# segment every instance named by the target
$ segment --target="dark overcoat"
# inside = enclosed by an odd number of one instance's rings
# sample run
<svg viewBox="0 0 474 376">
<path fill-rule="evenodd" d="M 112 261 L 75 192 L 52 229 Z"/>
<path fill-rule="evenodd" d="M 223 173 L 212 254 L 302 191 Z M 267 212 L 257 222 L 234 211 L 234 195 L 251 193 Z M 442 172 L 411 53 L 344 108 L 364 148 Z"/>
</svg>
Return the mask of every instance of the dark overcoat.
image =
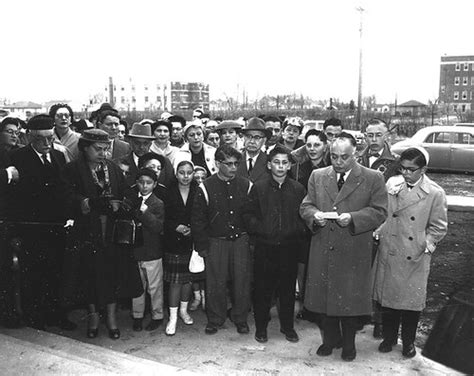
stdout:
<svg viewBox="0 0 474 376">
<path fill-rule="evenodd" d="M 313 233 L 310 251 L 305 299 L 305 305 L 309 310 L 333 316 L 356 316 L 370 314 L 372 310 L 371 297 L 372 281 L 371 274 L 372 232 L 385 220 L 387 213 L 387 194 L 382 174 L 356 164 L 351 171 L 339 193 L 336 182 L 336 174 L 332 166 L 313 171 L 308 182 L 308 192 L 300 207 L 300 214 Z M 332 219 L 323 227 L 315 226 L 314 215 L 317 211 L 345 213 L 351 214 L 352 222 L 348 227 L 341 227 Z"/>
</svg>

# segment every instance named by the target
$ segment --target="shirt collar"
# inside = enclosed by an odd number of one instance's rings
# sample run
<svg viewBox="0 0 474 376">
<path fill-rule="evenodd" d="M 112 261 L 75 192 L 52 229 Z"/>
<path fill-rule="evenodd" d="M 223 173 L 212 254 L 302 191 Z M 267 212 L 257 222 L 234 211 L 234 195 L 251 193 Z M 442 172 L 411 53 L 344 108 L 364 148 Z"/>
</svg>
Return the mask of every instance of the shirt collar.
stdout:
<svg viewBox="0 0 474 376">
<path fill-rule="evenodd" d="M 40 153 L 32 146 L 33 151 L 36 153 L 42 164 L 43 163 L 44 163 L 42 155 L 44 155 Z M 50 153 L 46 153 L 48 154 L 45 154 L 49 162 L 51 162 L 51 160 Z"/>
<path fill-rule="evenodd" d="M 140 193 L 139 194 L 140 199 L 142 196 L 143 198 L 143 202 L 144 202 L 150 197 L 153 192 L 150 193 L 144 196 Z"/>
</svg>

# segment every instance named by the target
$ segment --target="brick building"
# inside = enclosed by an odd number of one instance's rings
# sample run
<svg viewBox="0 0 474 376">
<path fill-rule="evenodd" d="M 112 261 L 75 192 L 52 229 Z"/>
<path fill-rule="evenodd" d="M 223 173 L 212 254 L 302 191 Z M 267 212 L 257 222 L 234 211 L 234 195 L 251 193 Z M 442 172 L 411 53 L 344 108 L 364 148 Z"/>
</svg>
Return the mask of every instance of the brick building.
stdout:
<svg viewBox="0 0 474 376">
<path fill-rule="evenodd" d="M 448 111 L 462 113 L 469 111 L 474 110 L 474 56 L 441 56 L 440 71 L 439 98 L 439 103 L 448 106 Z"/>
</svg>

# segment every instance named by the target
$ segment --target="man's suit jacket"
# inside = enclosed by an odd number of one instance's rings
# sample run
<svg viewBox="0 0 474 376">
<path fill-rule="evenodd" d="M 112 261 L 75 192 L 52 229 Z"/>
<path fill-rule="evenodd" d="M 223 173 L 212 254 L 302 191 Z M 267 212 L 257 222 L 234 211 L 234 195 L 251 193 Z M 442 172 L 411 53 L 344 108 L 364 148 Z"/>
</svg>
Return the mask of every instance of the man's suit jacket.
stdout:
<svg viewBox="0 0 474 376">
<path fill-rule="evenodd" d="M 257 181 L 257 180 L 261 180 L 268 176 L 269 172 L 267 165 L 267 156 L 264 152 L 260 152 L 257 157 L 255 164 L 249 174 L 247 166 L 247 161 L 249 157 L 245 151 L 242 154 L 242 159 L 237 169 L 237 175 L 241 176 L 248 179 L 253 183 Z"/>
<path fill-rule="evenodd" d="M 45 166 L 30 144 L 11 153 L 10 158 L 11 164 L 17 168 L 20 178 L 18 182 L 10 187 L 11 196 L 8 205 L 8 217 L 13 220 L 40 221 L 50 222 L 61 221 L 65 219 L 66 187 L 60 173 L 67 162 L 63 153 L 53 149 L 50 151 L 51 161 L 51 166 Z"/>
<path fill-rule="evenodd" d="M 112 145 L 112 154 L 110 158 L 108 159 L 114 160 L 118 160 L 122 159 L 131 153 L 131 149 L 130 145 L 126 142 L 122 141 L 118 139 L 114 139 Z"/>
<path fill-rule="evenodd" d="M 314 170 L 308 180 L 308 191 L 300 207 L 300 214 L 313 234 L 311 242 L 305 298 L 305 305 L 309 310 L 333 316 L 356 316 L 370 314 L 372 310 L 371 295 L 372 281 L 371 277 L 372 261 L 372 232 L 383 223 L 387 215 L 387 192 L 382 174 L 377 171 L 355 164 L 340 191 L 338 191 L 336 173 L 332 166 Z M 314 214 L 319 211 L 326 212 L 349 213 L 353 220 L 348 227 L 341 227 L 332 219 L 323 228 L 314 224 Z"/>
</svg>

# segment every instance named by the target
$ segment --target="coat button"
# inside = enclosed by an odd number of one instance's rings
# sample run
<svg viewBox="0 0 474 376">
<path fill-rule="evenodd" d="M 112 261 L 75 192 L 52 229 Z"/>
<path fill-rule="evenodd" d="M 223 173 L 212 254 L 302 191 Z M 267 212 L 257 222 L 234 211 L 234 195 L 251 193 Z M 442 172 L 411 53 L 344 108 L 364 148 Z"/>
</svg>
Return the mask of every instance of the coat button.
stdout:
<svg viewBox="0 0 474 376">
<path fill-rule="evenodd" d="M 411 236 L 407 238 L 411 241 L 413 240 L 413 237 L 412 238 Z"/>
<path fill-rule="evenodd" d="M 399 216 L 397 214 L 393 214 L 392 217 L 395 218 Z"/>
<path fill-rule="evenodd" d="M 415 220 L 415 217 L 413 216 L 409 218 L 413 221 Z"/>
<path fill-rule="evenodd" d="M 408 255 L 407 260 L 411 260 L 411 256 L 409 256 Z"/>
</svg>

